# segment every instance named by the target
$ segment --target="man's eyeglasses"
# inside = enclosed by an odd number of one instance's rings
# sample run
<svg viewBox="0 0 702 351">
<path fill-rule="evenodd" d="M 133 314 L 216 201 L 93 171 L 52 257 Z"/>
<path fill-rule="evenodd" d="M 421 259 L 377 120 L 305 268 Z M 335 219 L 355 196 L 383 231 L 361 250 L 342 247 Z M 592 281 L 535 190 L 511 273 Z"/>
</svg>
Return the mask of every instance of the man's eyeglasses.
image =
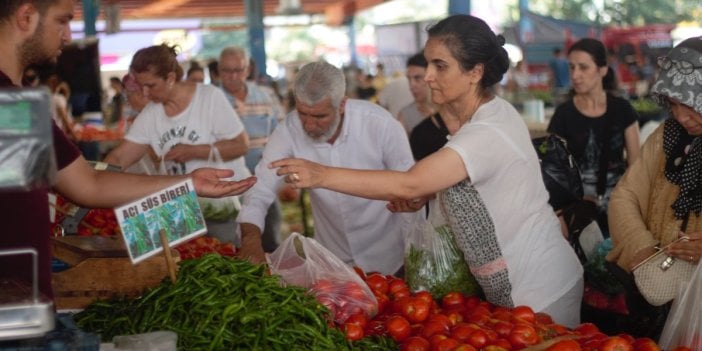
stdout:
<svg viewBox="0 0 702 351">
<path fill-rule="evenodd" d="M 220 66 L 219 70 L 220 74 L 241 74 L 245 72 L 246 70 L 246 68 L 221 68 Z"/>
<path fill-rule="evenodd" d="M 682 74 L 687 75 L 691 74 L 694 70 L 702 68 L 702 66 L 694 66 L 691 62 L 683 60 L 673 60 L 666 56 L 660 56 L 657 61 L 659 67 L 664 70 L 667 70 L 674 66 L 675 66 L 676 70 Z"/>
</svg>

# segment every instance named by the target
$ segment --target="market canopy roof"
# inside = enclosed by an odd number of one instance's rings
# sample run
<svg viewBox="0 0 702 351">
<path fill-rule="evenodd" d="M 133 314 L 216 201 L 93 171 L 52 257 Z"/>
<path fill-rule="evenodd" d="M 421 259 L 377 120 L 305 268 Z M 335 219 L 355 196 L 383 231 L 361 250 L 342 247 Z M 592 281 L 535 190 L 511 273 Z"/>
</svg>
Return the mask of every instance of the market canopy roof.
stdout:
<svg viewBox="0 0 702 351">
<path fill-rule="evenodd" d="M 119 15 L 122 20 L 129 19 L 158 19 L 181 18 L 217 18 L 246 17 L 245 0 L 102 0 L 101 8 L 111 7 L 119 9 Z M 340 24 L 344 17 L 352 15 L 360 10 L 382 3 L 385 0 L 252 0 L 262 3 L 264 16 L 268 16 L 284 14 L 323 14 L 327 16 L 327 22 L 331 24 Z M 82 6 L 78 6 L 76 13 L 76 19 L 82 19 Z M 98 19 L 104 19 L 105 11 L 101 10 Z"/>
</svg>

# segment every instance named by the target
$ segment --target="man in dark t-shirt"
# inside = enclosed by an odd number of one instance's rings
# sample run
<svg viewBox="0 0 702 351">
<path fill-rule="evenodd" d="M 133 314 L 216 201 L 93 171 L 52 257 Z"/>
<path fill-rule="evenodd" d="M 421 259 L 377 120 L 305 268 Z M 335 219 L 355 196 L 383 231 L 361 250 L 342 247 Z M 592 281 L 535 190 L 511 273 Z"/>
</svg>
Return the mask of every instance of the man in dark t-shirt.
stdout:
<svg viewBox="0 0 702 351">
<path fill-rule="evenodd" d="M 221 197 L 241 194 L 255 183 L 254 177 L 235 182 L 219 180 L 233 175 L 233 171 L 207 168 L 197 170 L 187 176 L 150 176 L 94 170 L 54 124 L 53 129 L 53 141 L 58 169 L 53 189 L 62 195 L 80 205 L 107 208 L 117 206 L 163 189 L 191 177 L 198 195 L 208 197 Z M 73 17 L 74 0 L 23 0 L 0 5 L 0 58 L 0 87 L 20 86 L 23 70 L 32 64 L 56 61 L 62 46 L 70 41 L 70 21 Z M 48 187 L 27 191 L 6 192 L 0 189 L 0 221 L 3 227 L 0 231 L 0 251 L 9 249 L 33 247 L 39 252 L 39 284 L 42 294 L 50 298 L 52 294 L 50 279 L 50 233 Z M 20 256 L 0 257 L 0 283 L 8 279 L 12 281 L 22 279 L 31 281 L 31 260 Z"/>
</svg>

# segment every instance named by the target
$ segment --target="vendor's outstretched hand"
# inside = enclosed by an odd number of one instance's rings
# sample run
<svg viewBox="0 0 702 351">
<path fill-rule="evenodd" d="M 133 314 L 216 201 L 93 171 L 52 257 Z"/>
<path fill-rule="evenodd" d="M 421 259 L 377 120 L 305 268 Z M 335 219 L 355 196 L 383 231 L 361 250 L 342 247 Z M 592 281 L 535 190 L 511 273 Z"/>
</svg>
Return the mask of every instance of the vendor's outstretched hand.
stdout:
<svg viewBox="0 0 702 351">
<path fill-rule="evenodd" d="M 199 196 L 216 198 L 220 197 L 237 195 L 241 194 L 253 186 L 256 182 L 256 177 L 250 177 L 237 181 L 222 180 L 222 178 L 227 178 L 233 176 L 233 170 L 209 168 L 199 168 L 191 173 L 191 175 L 196 192 Z"/>
<path fill-rule="evenodd" d="M 277 168 L 276 174 L 285 178 L 285 182 L 296 188 L 313 188 L 318 187 L 321 185 L 326 167 L 317 163 L 303 159 L 292 158 L 288 158 L 272 162 L 269 166 L 270 169 Z"/>
</svg>

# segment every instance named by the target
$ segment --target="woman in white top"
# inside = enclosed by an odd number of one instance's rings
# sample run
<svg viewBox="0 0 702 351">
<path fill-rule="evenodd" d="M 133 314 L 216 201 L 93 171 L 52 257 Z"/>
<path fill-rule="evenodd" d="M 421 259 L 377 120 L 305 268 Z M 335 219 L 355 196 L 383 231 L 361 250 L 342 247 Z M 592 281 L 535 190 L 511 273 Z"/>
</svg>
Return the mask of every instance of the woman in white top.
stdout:
<svg viewBox="0 0 702 351">
<path fill-rule="evenodd" d="M 140 49 L 133 57 L 130 70 L 145 95 L 150 101 L 138 115 L 121 144 L 106 156 L 105 162 L 118 165 L 125 169 L 137 162 L 152 149 L 163 164 L 161 168 L 169 174 L 187 174 L 198 168 L 208 166 L 212 148 L 216 148 L 225 164 L 217 166 L 233 169 L 235 173 L 232 180 L 240 180 L 252 176 L 245 164 L 243 156 L 248 150 L 248 137 L 241 121 L 221 90 L 214 86 L 182 81 L 183 71 L 176 59 L 176 51 L 171 47 L 163 44 Z M 236 241 L 235 230 L 236 226 L 232 220 L 227 229 L 222 229 L 222 234 L 210 233 L 225 241 Z"/>
<path fill-rule="evenodd" d="M 269 167 L 278 167 L 277 174 L 286 176 L 286 181 L 300 187 L 319 187 L 368 198 L 391 200 L 390 210 L 406 210 L 413 201 L 438 193 L 439 204 L 472 271 L 490 302 L 507 307 L 526 305 L 551 315 L 556 322 L 571 327 L 578 325 L 583 287 L 582 268 L 574 252 L 561 234 L 559 222 L 548 203 L 548 195 L 541 176 L 539 163 L 526 126 L 519 114 L 509 103 L 494 94 L 493 86 L 499 82 L 509 66 L 507 54 L 503 47 L 504 38 L 493 33 L 484 21 L 470 15 L 456 15 L 445 19 L 428 29 L 428 39 L 424 52 L 429 64 L 425 78 L 432 90 L 432 100 L 448 110 L 448 115 L 458 119 L 460 127 L 445 147 L 421 160 L 408 171 L 375 171 L 334 168 L 299 159 L 287 159 L 274 162 Z"/>
</svg>

